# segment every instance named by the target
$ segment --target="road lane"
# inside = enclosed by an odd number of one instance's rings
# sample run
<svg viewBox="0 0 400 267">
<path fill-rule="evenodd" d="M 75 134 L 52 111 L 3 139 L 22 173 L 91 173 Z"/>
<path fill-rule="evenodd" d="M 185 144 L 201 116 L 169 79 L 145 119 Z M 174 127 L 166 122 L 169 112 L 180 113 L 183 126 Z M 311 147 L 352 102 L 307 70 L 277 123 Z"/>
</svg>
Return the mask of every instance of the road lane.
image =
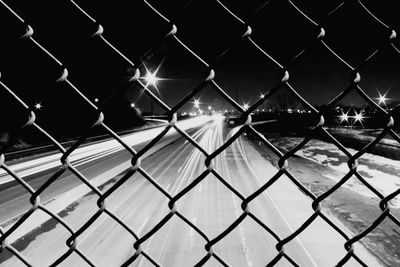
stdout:
<svg viewBox="0 0 400 267">
<path fill-rule="evenodd" d="M 239 199 L 212 175 L 208 175 L 204 180 L 185 195 L 176 204 L 176 208 L 193 223 L 205 232 L 210 239 L 214 238 L 227 228 L 242 212 Z M 140 236 L 148 232 L 169 212 L 168 199 L 164 196 L 140 174 L 135 174 L 120 188 L 107 198 L 107 208 L 115 214 Z M 152 175 L 156 181 L 173 195 L 177 194 L 205 169 L 203 155 L 182 138 L 142 160 L 142 167 Z M 157 233 L 142 244 L 142 248 L 163 266 L 192 266 L 206 255 L 205 242 L 196 232 L 174 215 Z M 239 226 L 213 247 L 214 251 L 232 266 L 263 266 L 277 255 L 276 242 L 268 233 L 248 217 Z M 135 240 L 128 232 L 107 215 L 103 215 L 78 238 L 78 246 L 97 266 L 118 266 L 134 254 L 133 244 Z M 277 170 L 250 148 L 245 140 L 239 140 L 220 156 L 214 160 L 215 168 L 231 184 L 246 196 L 252 193 L 264 183 Z M 282 239 L 290 234 L 299 222 L 311 212 L 293 204 L 304 196 L 298 190 L 284 183 L 273 188 L 272 193 L 266 192 L 250 203 L 251 210 L 265 223 L 276 231 Z M 59 225 L 38 233 L 22 252 L 34 265 L 43 266 L 48 265 L 67 250 L 65 243 L 68 233 Z M 287 245 L 287 252 L 302 266 L 333 266 L 331 261 L 314 254 L 309 237 L 305 235 Z M 222 120 L 208 125 L 195 134 L 196 141 L 208 152 L 215 151 L 224 141 L 227 133 Z M 76 230 L 98 210 L 95 204 L 97 196 L 92 193 L 81 199 L 63 218 Z M 77 254 L 73 253 L 60 266 L 87 266 Z M 344 252 L 343 242 L 331 242 L 334 249 L 328 252 L 339 258 Z M 140 256 L 131 266 L 152 266 L 146 259 Z M 15 257 L 3 262 L 4 266 L 20 266 Z M 205 266 L 221 266 L 213 257 Z M 291 266 L 284 258 L 276 266 Z M 284 190 L 289 190 L 285 194 L 285 205 L 276 205 L 281 202 Z M 300 214 L 297 219 L 293 217 L 285 218 L 291 213 Z M 323 227 L 318 231 L 326 231 Z M 295 210 L 287 211 L 288 207 Z M 102 189 L 106 190 L 111 184 Z M 351 264 L 347 266 L 359 266 Z"/>
<path fill-rule="evenodd" d="M 76 161 L 72 161 L 72 165 L 76 167 L 89 180 L 109 170 L 111 166 L 117 166 L 122 163 L 130 161 L 131 157 L 130 153 L 123 149 L 119 144 L 115 144 L 111 139 L 106 141 L 83 148 L 85 153 L 80 152 Z M 31 207 L 29 200 L 30 194 L 22 186 L 15 182 L 5 184 L 4 181 L 10 179 L 3 173 L 0 178 L 0 226 L 9 220 L 23 213 Z M 24 179 L 33 189 L 37 189 L 58 170 L 61 165 L 57 159 L 61 155 L 56 154 L 44 156 L 47 159 L 36 158 L 32 161 L 20 163 L 16 166 L 9 167 L 14 169 L 18 175 L 23 174 Z M 48 201 L 73 188 L 83 183 L 73 174 L 68 169 L 46 190 L 40 195 L 42 204 Z M 143 148 L 147 142 L 142 142 L 161 130 L 161 129 L 152 129 L 148 136 L 139 136 L 135 139 L 128 135 L 125 139 L 134 144 L 134 149 L 139 150 Z M 170 130 L 170 134 L 165 137 L 143 156 L 146 156 L 158 150 L 162 147 L 178 138 L 174 130 Z M 104 154 L 103 150 L 98 150 L 97 145 L 104 148 L 110 146 L 110 142 L 114 147 L 110 148 L 115 152 Z M 51 162 L 45 167 L 36 168 L 37 162 Z M 193 133 L 197 131 L 196 127 L 192 129 L 184 124 L 184 128 L 189 129 L 189 133 Z M 136 133 L 132 135 L 134 137 L 139 133 Z"/>
</svg>

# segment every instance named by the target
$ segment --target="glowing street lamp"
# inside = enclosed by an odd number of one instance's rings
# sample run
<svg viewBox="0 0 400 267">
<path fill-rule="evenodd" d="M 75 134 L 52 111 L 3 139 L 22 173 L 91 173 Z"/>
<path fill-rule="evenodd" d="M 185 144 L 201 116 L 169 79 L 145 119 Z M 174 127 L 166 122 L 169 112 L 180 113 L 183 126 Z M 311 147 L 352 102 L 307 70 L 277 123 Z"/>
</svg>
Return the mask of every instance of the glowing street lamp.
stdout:
<svg viewBox="0 0 400 267">
<path fill-rule="evenodd" d="M 143 78 L 145 79 L 147 83 L 146 88 L 149 85 L 156 86 L 156 84 L 159 79 L 156 75 L 156 72 L 152 73 L 148 71 L 147 70 L 146 76 Z"/>
<path fill-rule="evenodd" d="M 243 109 L 246 110 L 250 107 L 249 106 L 246 102 L 243 106 Z"/>
<path fill-rule="evenodd" d="M 262 100 L 265 96 L 265 95 L 261 93 L 260 98 L 262 98 Z"/>
<path fill-rule="evenodd" d="M 355 116 L 354 117 L 356 123 L 357 121 L 361 123 L 361 125 L 364 118 L 363 114 L 362 114 L 363 112 L 362 111 L 359 113 L 355 112 Z"/>
<path fill-rule="evenodd" d="M 96 97 L 94 100 L 95 103 L 98 103 L 99 101 L 98 97 L 97 99 Z"/>
<path fill-rule="evenodd" d="M 135 108 L 136 107 L 135 103 L 131 103 L 130 106 L 131 108 Z"/>
<path fill-rule="evenodd" d="M 213 108 L 210 106 L 208 106 L 208 110 L 211 110 Z"/>
<path fill-rule="evenodd" d="M 43 106 L 42 107 L 41 103 L 37 103 L 34 105 L 35 109 L 40 110 Z"/>
<path fill-rule="evenodd" d="M 378 97 L 379 102 L 378 104 L 384 103 L 382 104 L 386 105 L 386 100 L 387 102 L 388 98 L 386 98 L 386 94 L 388 93 L 386 93 L 382 95 L 379 93 L 379 99 Z"/>
<path fill-rule="evenodd" d="M 340 115 L 341 123 L 344 121 L 348 122 L 349 116 L 348 117 L 348 112 L 346 113 L 342 113 L 342 115 Z"/>
<path fill-rule="evenodd" d="M 194 99 L 194 108 L 195 108 L 199 109 L 200 107 L 200 101 L 198 99 Z"/>
</svg>

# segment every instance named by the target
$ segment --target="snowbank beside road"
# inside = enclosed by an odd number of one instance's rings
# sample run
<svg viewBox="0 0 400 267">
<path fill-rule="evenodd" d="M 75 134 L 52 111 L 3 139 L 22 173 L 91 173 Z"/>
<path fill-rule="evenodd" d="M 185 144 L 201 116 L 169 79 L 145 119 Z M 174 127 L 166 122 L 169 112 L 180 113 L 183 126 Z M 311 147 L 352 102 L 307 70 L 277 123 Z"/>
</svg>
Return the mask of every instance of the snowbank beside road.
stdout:
<svg viewBox="0 0 400 267">
<path fill-rule="evenodd" d="M 387 158 L 369 153 L 365 153 L 358 161 L 358 171 L 368 182 L 384 195 L 388 195 L 400 187 L 400 179 L 397 175 L 400 171 L 400 161 Z M 336 181 L 339 181 L 349 170 L 347 163 L 349 158 L 333 144 L 318 140 L 312 139 L 302 149 L 295 153 L 297 155 L 313 161 L 330 167 L 338 171 L 344 175 L 340 176 L 327 175 L 326 177 Z M 376 195 L 374 194 L 356 179 L 351 179 L 343 185 L 358 193 L 372 198 L 376 198 Z M 300 138 L 294 137 L 285 137 L 283 138 L 276 138 L 272 140 L 274 144 L 287 150 L 292 148 L 304 139 Z M 400 200 L 398 196 L 390 202 L 392 207 L 400 208 Z M 349 152 L 354 155 L 358 151 L 348 147 Z"/>
</svg>

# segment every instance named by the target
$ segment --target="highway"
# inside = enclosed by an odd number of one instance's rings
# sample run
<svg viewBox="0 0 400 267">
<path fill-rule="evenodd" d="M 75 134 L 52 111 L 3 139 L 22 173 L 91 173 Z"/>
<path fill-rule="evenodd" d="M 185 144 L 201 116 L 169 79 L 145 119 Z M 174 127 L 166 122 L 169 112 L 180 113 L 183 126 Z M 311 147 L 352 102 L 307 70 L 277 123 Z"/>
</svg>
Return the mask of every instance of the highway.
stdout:
<svg viewBox="0 0 400 267">
<path fill-rule="evenodd" d="M 219 235 L 241 215 L 240 200 L 215 177 L 211 173 L 176 203 L 176 209 L 212 239 Z M 166 190 L 173 196 L 179 192 L 205 170 L 204 155 L 183 138 L 173 134 L 163 139 L 143 160 L 141 166 Z M 139 236 L 143 236 L 169 213 L 168 199 L 140 174 L 136 173 L 117 190 L 107 198 L 107 208 L 120 218 Z M 286 177 L 282 177 L 278 182 L 250 203 L 250 210 L 282 239 L 288 236 L 312 214 L 311 201 L 298 190 Z M 162 228 L 142 244 L 141 248 L 162 266 L 193 266 L 207 254 L 204 239 L 177 216 L 173 216 Z M 255 191 L 276 173 L 277 169 L 264 159 L 251 144 L 243 136 L 213 161 L 214 168 L 235 188 L 246 197 Z M 264 266 L 277 255 L 276 240 L 252 219 L 248 217 L 212 248 L 229 266 Z M 133 246 L 136 240 L 122 227 L 107 215 L 103 213 L 78 239 L 78 247 L 96 266 L 120 266 L 135 253 Z M 304 232 L 285 246 L 286 253 L 301 266 L 334 266 L 346 253 L 343 247 L 345 240 L 331 229 L 329 225 L 318 219 Z M 39 229 L 27 235 L 24 239 L 17 242 L 23 255 L 35 266 L 48 266 L 69 249 L 64 242 L 71 235 L 60 224 L 47 223 Z M 118 166 L 114 176 L 101 188 L 103 192 L 119 179 L 123 170 L 129 167 L 130 156 L 127 152 L 107 146 L 77 160 L 78 169 L 93 181 L 98 177 Z M 223 117 L 216 117 L 210 122 L 204 122 L 187 130 L 207 152 L 212 152 L 222 145 L 237 129 L 230 131 L 225 125 Z M 76 198 L 59 215 L 76 231 L 99 209 L 96 205 L 97 195 L 88 193 Z M 4 224 L 30 207 L 27 194 L 18 186 L 3 185 L 0 201 L 0 221 Z M 48 208 L 68 191 L 74 190 L 81 182 L 68 172 L 41 195 L 42 202 L 49 201 Z M 57 167 L 52 166 L 26 175 L 26 179 L 36 189 Z M 59 266 L 89 266 L 77 253 L 73 253 Z M 24 266 L 17 258 L 3 252 L 0 256 L 0 266 Z M 355 248 L 358 255 L 372 266 L 379 266 L 378 262 L 360 246 Z M 130 266 L 153 266 L 146 258 L 140 256 Z M 215 259 L 211 258 L 205 266 L 222 266 Z M 282 258 L 276 266 L 293 266 L 288 261 Z M 360 266 L 351 259 L 346 266 Z M 137 150 L 144 146 L 143 142 L 134 146 Z M 23 225 L 35 224 L 28 221 Z"/>
</svg>

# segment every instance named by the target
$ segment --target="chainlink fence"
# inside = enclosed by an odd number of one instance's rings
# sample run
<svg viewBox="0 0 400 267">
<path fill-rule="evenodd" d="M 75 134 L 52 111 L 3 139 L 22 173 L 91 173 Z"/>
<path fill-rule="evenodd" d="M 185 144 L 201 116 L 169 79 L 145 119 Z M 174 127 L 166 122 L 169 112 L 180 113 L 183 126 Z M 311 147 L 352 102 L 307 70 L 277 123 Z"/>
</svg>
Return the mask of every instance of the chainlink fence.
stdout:
<svg viewBox="0 0 400 267">
<path fill-rule="evenodd" d="M 392 49 L 400 55 L 400 52 L 394 43 L 396 32 L 379 18 L 360 1 L 353 1 L 357 8 L 368 14 L 378 26 L 388 33 L 385 39 L 380 40 L 381 47 L 377 47 L 355 64 L 351 64 L 336 53 L 335 48 L 325 41 L 325 25 L 333 13 L 342 8 L 346 3 L 339 2 L 331 11 L 321 16 L 320 22 L 312 20 L 305 12 L 292 1 L 288 0 L 289 7 L 314 28 L 316 34 L 310 39 L 303 42 L 297 53 L 289 56 L 290 60 L 283 63 L 275 59 L 274 55 L 268 52 L 268 47 L 259 45 L 253 38 L 252 25 L 236 15 L 234 10 L 222 1 L 213 1 L 229 16 L 244 27 L 242 34 L 230 42 L 230 47 L 225 47 L 221 53 L 211 60 L 205 60 L 180 38 L 180 25 L 176 24 L 165 16 L 148 1 L 140 2 L 169 26 L 169 31 L 159 33 L 163 38 L 152 44 L 142 58 L 167 41 L 174 42 L 191 54 L 193 58 L 201 63 L 208 72 L 203 81 L 175 105 L 169 106 L 141 82 L 139 67 L 142 63 L 139 58 L 132 59 L 121 49 L 117 49 L 120 44 L 102 34 L 108 31 L 79 4 L 72 1 L 65 1 L 65 5 L 70 5 L 83 17 L 94 31 L 85 33 L 96 42 L 102 42 L 113 53 L 132 68 L 133 72 L 128 82 L 138 84 L 168 115 L 169 123 L 160 134 L 139 151 L 126 144 L 103 120 L 102 106 L 85 94 L 85 90 L 72 79 L 74 70 L 65 67 L 45 44 L 35 38 L 35 32 L 40 33 L 41 29 L 29 24 L 20 14 L 3 1 L 0 1 L 2 13 L 12 17 L 14 23 L 26 32 L 13 32 L 3 35 L 8 38 L 14 37 L 13 42 L 24 42 L 33 48 L 41 51 L 43 57 L 58 65 L 59 76 L 54 82 L 63 84 L 77 94 L 98 117 L 88 128 L 100 127 L 123 146 L 132 156 L 132 166 L 122 178 L 103 193 L 86 178 L 69 160 L 69 155 L 87 139 L 89 132 L 81 134 L 79 140 L 67 149 L 36 121 L 41 116 L 19 96 L 14 89 L 0 79 L 1 89 L 14 99 L 30 118 L 9 138 L 15 142 L 19 134 L 29 128 L 35 128 L 62 153 L 61 161 L 62 167 L 56 172 L 39 188 L 35 190 L 6 164 L 4 154 L 14 143 L 2 147 L 0 162 L 2 168 L 30 193 L 31 208 L 6 231 L 0 228 L 1 253 L 8 250 L 26 265 L 30 266 L 29 259 L 7 242 L 7 238 L 38 210 L 45 212 L 71 233 L 65 244 L 70 248 L 53 263 L 53 267 L 60 264 L 72 253 L 76 253 L 91 266 L 95 266 L 94 260 L 86 256 L 80 249 L 77 240 L 102 214 L 108 215 L 131 234 L 136 241 L 133 247 L 134 254 L 122 265 L 126 267 L 142 255 L 157 267 L 161 265 L 141 245 L 149 239 L 174 216 L 179 217 L 205 240 L 204 256 L 197 265 L 202 266 L 212 257 L 223 265 L 228 266 L 227 262 L 213 250 L 213 246 L 235 229 L 246 217 L 251 219 L 276 239 L 276 255 L 271 262 L 265 262 L 269 266 L 273 266 L 284 258 L 295 266 L 299 265 L 285 251 L 285 246 L 292 241 L 307 228 L 317 217 L 321 218 L 346 240 L 343 247 L 347 252 L 337 265 L 342 266 L 352 258 L 364 266 L 368 264 L 358 257 L 352 245 L 374 230 L 384 219 L 389 219 L 400 227 L 400 221 L 393 214 L 388 203 L 400 194 L 400 189 L 394 190 L 391 194 L 384 196 L 364 179 L 357 169 L 359 158 L 388 134 L 400 143 L 400 137 L 393 131 L 394 123 L 393 114 L 399 111 L 400 105 L 388 111 L 380 107 L 359 85 L 361 78 L 359 71 L 363 67 L 383 49 Z M 178 110 L 207 86 L 211 86 L 242 115 L 245 121 L 238 131 L 219 148 L 211 153 L 207 153 L 190 135 L 176 126 Z M 232 50 L 237 48 L 238 42 L 246 42 L 253 49 L 262 53 L 263 59 L 275 65 L 281 72 L 281 79 L 262 97 L 246 110 L 214 80 L 215 73 L 213 66 Z M 287 89 L 297 100 L 319 118 L 311 134 L 287 153 L 283 153 L 253 127 L 251 115 L 259 106 L 272 97 L 277 90 L 282 87 Z M 246 197 L 225 180 L 213 166 L 212 161 L 245 132 L 249 132 L 279 157 L 279 170 L 258 190 Z M 205 156 L 204 171 L 187 186 L 176 195 L 171 195 L 145 170 L 141 167 L 141 156 L 156 144 L 172 127 Z M 211 239 L 198 227 L 181 213 L 175 206 L 176 202 L 197 185 L 209 174 L 213 174 L 224 186 L 241 199 L 242 214 L 217 236 Z M 316 108 L 303 98 L 290 83 L 288 67 L 294 62 L 301 60 L 302 54 L 316 46 L 321 47 L 333 55 L 352 75 L 344 90 L 321 108 Z M 171 211 L 149 231 L 141 236 L 136 233 L 120 218 L 108 210 L 106 204 L 107 198 L 130 178 L 135 173 L 140 173 L 169 200 L 168 206 Z M 355 92 L 374 108 L 387 120 L 386 125 L 380 134 L 370 143 L 353 155 L 324 128 L 324 117 L 327 111 L 351 92 Z M 292 175 L 288 168 L 288 159 L 305 146 L 316 134 L 321 134 L 340 149 L 348 158 L 348 173 L 331 188 L 319 196 L 315 195 Z M 247 207 L 250 203 L 283 176 L 287 176 L 298 188 L 312 200 L 313 214 L 297 229 L 288 236 L 279 236 L 251 212 Z M 370 226 L 351 238 L 321 211 L 321 203 L 351 178 L 355 177 L 380 199 L 379 206 L 381 213 Z M 99 209 L 80 229 L 73 229 L 59 216 L 47 209 L 40 201 L 40 195 L 68 169 L 98 196 L 97 205 Z M 273 1 L 259 3 L 253 14 L 269 7 Z M 183 4 L 177 14 L 183 13 L 193 2 Z M 1 72 L 2 78 L 7 77 L 7 72 Z M 7 30 L 7 25 L 3 24 L 1 28 Z"/>
</svg>

